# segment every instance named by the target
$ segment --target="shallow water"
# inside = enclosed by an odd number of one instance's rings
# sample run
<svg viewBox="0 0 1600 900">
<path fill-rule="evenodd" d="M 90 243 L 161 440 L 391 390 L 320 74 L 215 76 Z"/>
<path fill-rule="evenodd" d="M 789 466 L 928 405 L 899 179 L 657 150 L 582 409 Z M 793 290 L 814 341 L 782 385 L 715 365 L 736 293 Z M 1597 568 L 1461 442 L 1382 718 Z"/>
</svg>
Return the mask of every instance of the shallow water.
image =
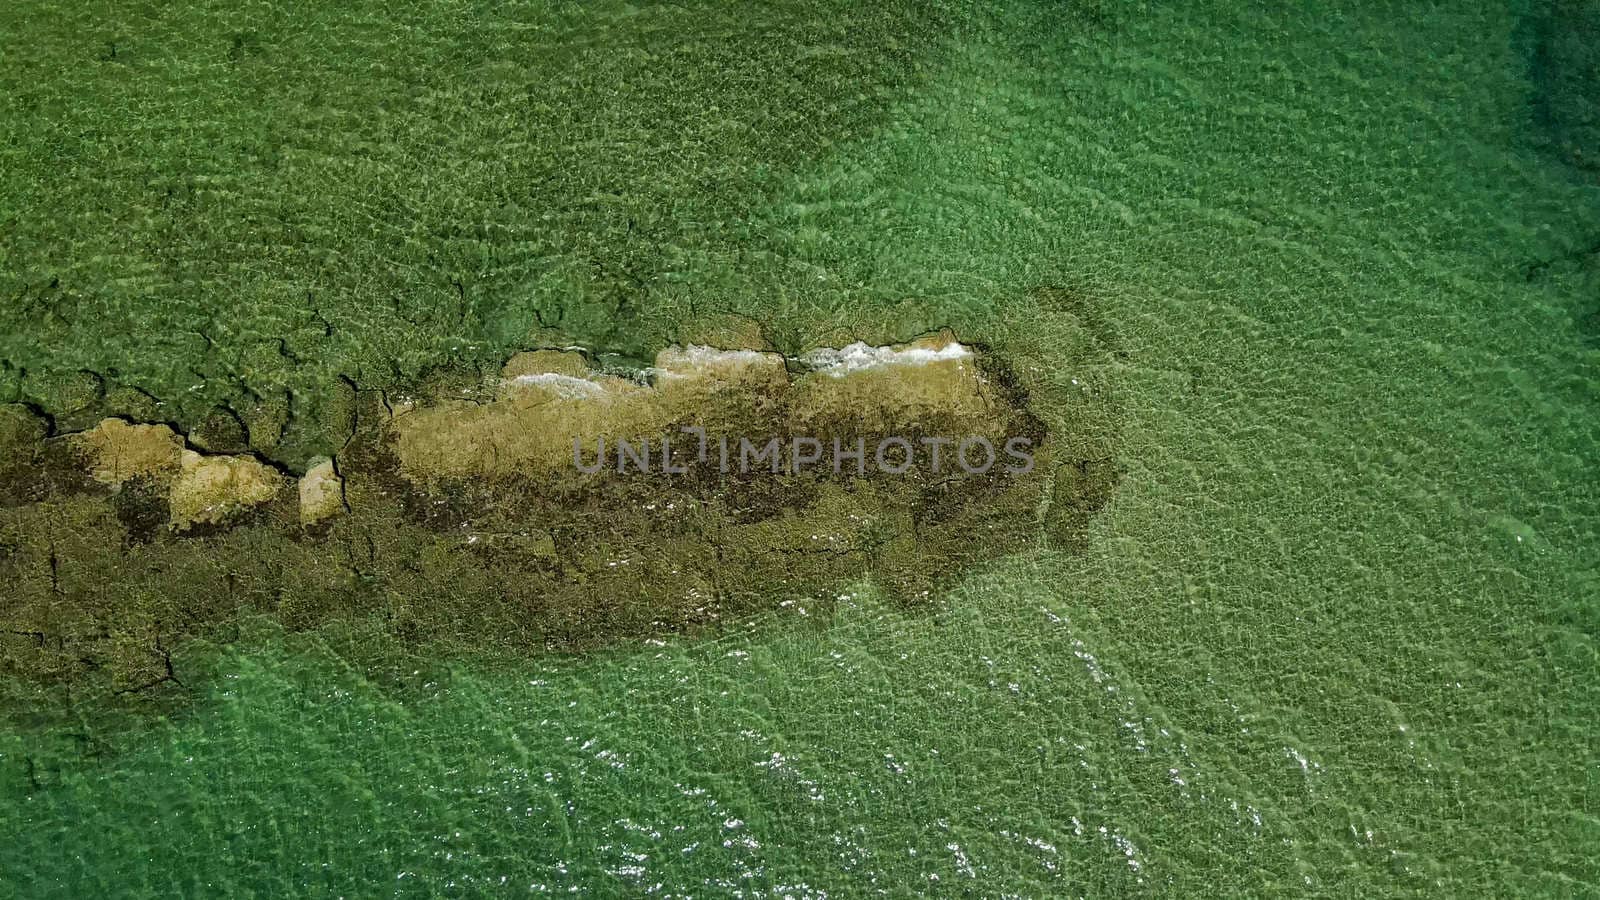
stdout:
<svg viewBox="0 0 1600 900">
<path fill-rule="evenodd" d="M 676 324 L 711 309 L 750 315 L 786 353 L 1007 320 L 1056 397 L 1097 390 L 1115 422 L 1121 484 L 1078 548 L 1010 557 L 974 570 L 931 610 L 906 610 L 853 583 L 824 611 L 793 606 L 719 635 L 622 643 L 586 656 L 503 659 L 393 647 L 362 622 L 291 634 L 264 620 L 176 659 L 184 690 L 146 707 L 71 714 L 63 697 L 0 731 L 0 882 L 11 895 L 583 893 L 685 895 L 1581 895 L 1595 891 L 1596 618 L 1598 182 L 1570 147 L 1584 132 L 1552 64 L 1543 12 L 1413 6 L 1309 16 L 1266 6 L 1203 4 L 1172 10 L 1014 4 L 993 15 L 899 7 L 854 21 L 818 4 L 796 4 L 768 22 L 605 4 L 578 14 L 524 4 L 386 12 L 193 9 L 108 19 L 27 3 L 1 15 L 24 38 L 0 57 L 0 114 L 25 126 L 0 153 L 4 296 L 0 386 L 69 420 L 80 368 L 147 392 L 174 421 L 290 390 L 309 422 L 332 375 L 396 384 L 450 359 L 494 360 L 561 334 L 636 356 L 677 339 Z M 325 448 L 309 426 L 273 451 L 291 466 Z"/>
</svg>

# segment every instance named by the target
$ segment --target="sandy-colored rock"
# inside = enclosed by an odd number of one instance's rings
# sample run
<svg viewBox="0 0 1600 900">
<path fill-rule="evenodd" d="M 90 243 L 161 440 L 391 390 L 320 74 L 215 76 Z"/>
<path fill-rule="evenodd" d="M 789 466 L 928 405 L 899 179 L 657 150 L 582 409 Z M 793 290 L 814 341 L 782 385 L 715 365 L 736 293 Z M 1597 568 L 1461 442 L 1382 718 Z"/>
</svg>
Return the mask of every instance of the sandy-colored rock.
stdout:
<svg viewBox="0 0 1600 900">
<path fill-rule="evenodd" d="M 331 459 L 318 459 L 299 480 L 298 486 L 300 519 L 302 524 L 308 526 L 320 523 L 343 512 L 345 508 L 343 481 Z"/>
<path fill-rule="evenodd" d="M 526 375 L 553 374 L 581 377 L 588 375 L 589 366 L 583 355 L 575 351 L 544 349 L 517 353 L 503 367 L 501 374 L 503 381 L 514 383 L 520 377 Z"/>
<path fill-rule="evenodd" d="M 744 349 L 726 350 L 697 345 L 669 347 L 658 353 L 654 366 L 647 371 L 653 382 L 652 400 L 660 407 L 666 421 L 703 426 L 710 430 L 747 430 L 754 425 L 750 419 L 771 419 L 778 415 L 783 397 L 791 385 L 784 357 L 776 353 Z M 738 422 L 750 423 L 745 427 L 735 427 Z"/>
<path fill-rule="evenodd" d="M 745 349 L 720 349 L 708 346 L 691 344 L 686 347 L 670 346 L 657 353 L 653 374 L 674 381 L 682 379 L 740 381 L 753 380 L 762 381 L 787 378 L 784 359 L 779 353 Z"/>
<path fill-rule="evenodd" d="M 272 499 L 283 482 L 282 476 L 270 467 L 248 456 L 203 456 L 193 451 L 183 450 L 181 461 L 181 469 L 171 488 L 170 499 L 172 527 L 181 528 L 196 524 L 216 524 L 239 512 Z"/>
<path fill-rule="evenodd" d="M 843 426 L 851 430 L 884 433 L 909 433 L 927 431 L 985 434 L 1003 417 L 1003 403 L 980 368 L 975 350 L 957 342 L 948 331 L 905 344 L 880 346 L 857 343 L 841 348 L 825 348 L 806 353 L 801 359 L 814 371 L 798 381 L 791 397 L 791 420 L 799 429 L 830 430 Z"/>
<path fill-rule="evenodd" d="M 107 418 L 93 428 L 71 437 L 88 453 L 93 477 L 103 483 L 119 486 L 136 477 L 149 477 L 164 481 L 175 477 L 182 468 L 182 455 L 185 451 L 182 438 L 166 425 L 131 424 L 119 419 Z"/>
<path fill-rule="evenodd" d="M 775 352 L 690 345 L 665 348 L 643 374 L 648 384 L 590 370 L 579 353 L 536 351 L 516 355 L 503 371 L 497 398 L 489 402 L 450 400 L 409 410 L 390 423 L 403 474 L 413 481 L 485 476 L 573 474 L 575 442 L 592 454 L 601 443 L 614 448 L 619 440 L 677 438 L 681 426 L 698 426 L 708 433 L 763 440 L 775 436 L 928 434 L 937 429 L 955 439 L 967 435 L 996 436 L 1012 412 L 981 371 L 975 352 L 946 332 L 906 344 L 881 347 L 859 344 L 815 351 L 794 362 L 794 368 L 811 370 L 791 376 L 791 362 Z"/>
<path fill-rule="evenodd" d="M 205 455 L 188 448 L 183 438 L 166 425 L 131 424 L 119 419 L 105 419 L 93 428 L 71 437 L 86 453 L 94 479 L 117 488 L 136 478 L 144 478 L 166 488 L 170 506 L 172 528 L 185 528 L 195 524 L 223 522 L 230 515 L 271 499 L 284 481 L 277 471 L 249 456 Z"/>
</svg>

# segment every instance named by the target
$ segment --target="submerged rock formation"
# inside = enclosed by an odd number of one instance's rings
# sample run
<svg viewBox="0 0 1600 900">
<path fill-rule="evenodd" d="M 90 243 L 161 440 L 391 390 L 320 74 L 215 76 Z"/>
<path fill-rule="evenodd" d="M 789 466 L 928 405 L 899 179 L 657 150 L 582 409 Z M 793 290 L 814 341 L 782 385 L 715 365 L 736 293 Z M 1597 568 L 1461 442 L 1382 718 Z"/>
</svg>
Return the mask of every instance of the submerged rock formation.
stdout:
<svg viewBox="0 0 1600 900">
<path fill-rule="evenodd" d="M 505 592 L 525 604 L 591 610 L 589 625 L 612 619 L 669 624 L 713 618 L 790 596 L 820 602 L 843 581 L 866 578 L 904 600 L 926 597 L 942 579 L 968 565 L 1030 546 L 1039 536 L 1037 509 L 1052 480 L 1046 434 L 1003 368 L 945 333 L 894 347 L 851 346 L 793 358 L 744 348 L 670 347 L 635 378 L 594 369 L 575 351 L 519 354 L 490 382 L 395 409 L 385 426 L 360 437 L 346 454 L 352 508 L 399 498 L 406 517 L 488 559 L 521 560 L 521 578 Z"/>
<path fill-rule="evenodd" d="M 0 467 L 0 630 L 0 668 L 46 681 L 97 673 L 122 689 L 157 683 L 171 643 L 224 626 L 245 610 L 267 611 L 294 629 L 359 618 L 401 641 L 439 641 L 512 650 L 582 648 L 601 641 L 666 633 L 777 609 L 825 610 L 847 585 L 867 583 L 906 602 L 920 602 L 953 576 L 987 560 L 1048 543 L 1060 523 L 1077 529 L 1109 497 L 1115 465 L 1053 459 L 1059 440 L 1030 408 L 1025 389 L 1003 362 L 942 332 L 899 346 L 855 344 L 788 357 L 754 346 L 673 345 L 640 371 L 612 371 L 576 349 L 518 353 L 495 375 L 438 378 L 409 398 L 354 390 L 351 434 L 335 458 L 316 459 L 297 482 L 248 453 L 205 453 L 168 426 L 107 419 L 79 433 L 50 436 L 25 409 L 0 416 L 9 467 Z"/>
<path fill-rule="evenodd" d="M 774 352 L 696 346 L 666 348 L 638 380 L 590 369 L 581 353 L 542 351 L 514 356 L 486 397 L 452 398 L 399 411 L 391 426 L 401 473 L 416 484 L 450 479 L 557 476 L 576 481 L 583 473 L 574 456 L 586 448 L 592 454 L 633 451 L 630 457 L 604 460 L 598 471 L 612 471 L 629 461 L 647 466 L 653 449 L 658 464 L 707 463 L 708 446 L 715 447 L 719 472 L 735 467 L 743 440 L 762 446 L 779 439 L 778 461 L 791 456 L 795 440 L 865 445 L 872 454 L 884 438 L 903 438 L 916 449 L 950 445 L 945 458 L 953 461 L 957 442 L 971 436 L 1004 443 L 1006 427 L 1023 427 L 1032 441 L 1038 424 L 1022 422 L 1016 398 L 1008 398 L 971 349 L 944 332 L 906 345 L 874 348 L 863 344 L 811 353 L 793 362 Z M 692 442 L 691 459 L 665 458 L 674 440 L 681 452 Z M 723 440 L 733 441 L 731 462 L 724 454 Z"/>
</svg>

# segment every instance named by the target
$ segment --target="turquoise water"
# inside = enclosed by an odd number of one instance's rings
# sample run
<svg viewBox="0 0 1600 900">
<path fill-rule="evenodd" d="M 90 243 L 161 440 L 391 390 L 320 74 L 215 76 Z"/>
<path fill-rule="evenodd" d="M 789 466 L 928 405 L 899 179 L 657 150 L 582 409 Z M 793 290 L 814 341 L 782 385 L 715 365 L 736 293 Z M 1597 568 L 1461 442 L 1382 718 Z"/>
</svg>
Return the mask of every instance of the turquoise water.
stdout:
<svg viewBox="0 0 1600 900">
<path fill-rule="evenodd" d="M 188 696 L 135 719 L 14 722 L 0 736 L 0 886 L 13 895 L 556 893 L 785 896 L 1591 895 L 1597 891 L 1596 482 L 1600 185 L 1564 142 L 1584 133 L 1531 61 L 1550 8 L 1397 4 L 1312 16 L 1265 6 L 1010 5 L 992 14 L 907 9 L 881 31 L 829 32 L 837 11 L 796 3 L 793 30 L 773 34 L 701 11 L 698 26 L 653 8 L 486 5 L 325 17 L 301 32 L 290 11 L 158 13 L 83 29 L 8 12 L 6 119 L 26 125 L 5 150 L 4 272 L 31 297 L 50 271 L 66 273 L 57 315 L 7 308 L 7 373 L 115 368 L 190 415 L 183 391 L 230 378 L 314 393 L 326 373 L 505 351 L 532 335 L 537 311 L 569 310 L 571 332 L 637 352 L 697 302 L 757 316 L 786 347 L 827 343 L 837 310 L 859 331 L 909 332 L 970 317 L 1069 315 L 1026 300 L 1041 285 L 1067 285 L 1112 355 L 1058 348 L 1046 381 L 1109 392 L 1119 409 L 1121 485 L 1081 550 L 1010 558 L 969 574 L 933 611 L 903 611 L 856 584 L 829 614 L 790 612 L 744 630 L 569 658 L 361 657 L 336 633 L 289 634 L 252 620 L 232 643 L 179 658 Z M 211 166 L 235 181 L 190 180 L 205 209 L 163 272 L 151 197 L 120 195 L 146 163 L 163 172 Z M 515 69 L 527 47 L 605 48 L 625 34 L 631 51 L 560 93 Z M 125 34 L 149 66 L 128 76 L 38 75 L 52 55 L 97 53 L 101 32 Z M 224 67 L 229 34 L 249 32 L 267 74 L 202 86 L 168 58 Z M 623 94 L 572 128 L 505 141 L 538 107 Z M 297 129 L 360 123 L 318 148 L 254 115 L 248 85 Z M 302 239 L 248 237 L 269 201 L 306 226 Z M 632 269 L 651 289 L 620 308 L 598 261 Z M 477 278 L 469 317 L 438 306 L 456 270 Z M 256 169 L 229 140 L 285 142 L 280 166 Z M 297 310 L 308 285 L 329 299 L 330 338 Z M 718 143 L 716 97 L 748 113 Z M 216 350 L 179 332 L 214 314 Z M 813 95 L 830 99 L 780 123 L 769 112 Z M 93 150 L 145 127 L 168 141 Z M 684 105 L 652 104 L 648 86 L 670 80 Z M 545 188 L 532 161 L 577 180 Z M 82 143 L 52 150 L 49 121 Z M 286 330 L 299 363 L 283 363 L 275 337 Z M 504 107 L 482 100 L 503 76 Z"/>
</svg>

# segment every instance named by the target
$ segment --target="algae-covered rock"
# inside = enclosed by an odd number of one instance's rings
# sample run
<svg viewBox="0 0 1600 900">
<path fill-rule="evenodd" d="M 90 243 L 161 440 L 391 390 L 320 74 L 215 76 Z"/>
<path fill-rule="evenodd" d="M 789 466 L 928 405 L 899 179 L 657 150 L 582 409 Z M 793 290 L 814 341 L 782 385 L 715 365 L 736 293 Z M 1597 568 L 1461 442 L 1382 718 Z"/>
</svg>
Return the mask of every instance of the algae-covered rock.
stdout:
<svg viewBox="0 0 1600 900">
<path fill-rule="evenodd" d="M 30 373 L 24 382 L 24 388 L 30 398 L 39 408 L 52 411 L 59 426 L 65 428 L 80 427 L 95 418 L 85 420 L 85 416 L 92 416 L 105 392 L 105 382 L 98 374 L 88 371 L 75 371 L 44 374 Z"/>
<path fill-rule="evenodd" d="M 390 452 L 357 445 L 348 476 L 361 505 L 397 496 L 406 517 L 479 556 L 491 567 L 517 572 L 506 590 L 542 610 L 536 626 L 564 635 L 670 627 L 714 620 L 787 598 L 822 604 L 840 580 L 871 578 L 891 595 L 911 602 L 927 598 L 942 581 L 969 565 L 1040 544 L 1039 511 L 1052 486 L 1047 435 L 999 364 L 944 333 L 897 346 L 846 345 L 791 359 L 763 349 L 668 346 L 634 379 L 596 369 L 579 353 L 552 351 L 519 354 L 483 398 L 421 398 L 364 441 Z M 1026 454 L 997 460 L 1013 439 Z"/>
<path fill-rule="evenodd" d="M 38 469 L 48 430 L 47 422 L 28 408 L 19 404 L 0 404 L 0 505 L 25 502 L 36 499 L 41 487 Z"/>
<path fill-rule="evenodd" d="M 287 391 L 264 397 L 240 410 L 240 419 L 244 425 L 249 446 L 260 452 L 272 452 L 283 439 L 291 417 L 291 401 Z"/>
<path fill-rule="evenodd" d="M 678 335 L 680 345 L 694 345 L 741 350 L 771 351 L 775 349 L 763 331 L 760 323 L 752 318 L 731 314 L 718 314 L 690 323 Z"/>
<path fill-rule="evenodd" d="M 131 385 L 107 385 L 104 398 L 99 403 L 105 415 L 123 418 L 133 421 L 156 421 L 162 419 L 162 404 L 157 398 L 142 390 Z"/>
<path fill-rule="evenodd" d="M 274 612 L 290 628 L 361 619 L 401 642 L 440 640 L 514 650 L 579 649 L 617 638 L 659 635 L 782 609 L 824 611 L 846 585 L 866 581 L 901 602 L 921 603 L 959 574 L 996 557 L 1042 547 L 1075 548 L 1086 538 L 1090 515 L 1107 501 L 1117 470 L 1111 459 L 1051 458 L 1070 436 L 1048 434 L 1008 365 L 945 333 L 898 345 L 849 344 L 789 358 L 758 346 L 674 345 L 631 373 L 588 353 L 554 349 L 517 354 L 491 379 L 475 371 L 445 373 L 405 395 L 342 384 L 350 438 L 332 454 L 314 457 L 289 496 L 289 479 L 254 455 L 203 452 L 167 426 L 112 419 L 57 440 L 26 410 L 0 411 L 0 441 L 34 448 L 68 476 L 40 479 L 52 502 L 0 503 L 0 577 L 13 577 L 13 599 L 0 598 L 4 620 L 45 644 L 0 651 L 0 665 L 49 681 L 113 671 L 126 689 L 157 683 L 149 668 L 155 621 L 165 642 L 212 634 L 246 610 Z M 964 445 L 982 440 L 1002 454 L 1012 438 L 1025 441 L 1029 463 L 958 467 Z M 878 452 L 887 443 L 916 461 L 884 466 Z M 622 466 L 624 439 L 643 465 Z M 849 463 L 834 455 L 860 442 Z"/>
<path fill-rule="evenodd" d="M 0 405 L 0 466 L 13 461 L 20 455 L 32 455 L 34 447 L 41 445 L 47 434 L 48 428 L 46 421 L 24 405 L 6 403 Z"/>
<path fill-rule="evenodd" d="M 210 409 L 199 424 L 192 429 L 189 435 L 190 443 L 200 450 L 213 453 L 233 453 L 246 451 L 249 444 L 249 435 L 243 422 L 231 408 L 219 405 Z"/>
</svg>

